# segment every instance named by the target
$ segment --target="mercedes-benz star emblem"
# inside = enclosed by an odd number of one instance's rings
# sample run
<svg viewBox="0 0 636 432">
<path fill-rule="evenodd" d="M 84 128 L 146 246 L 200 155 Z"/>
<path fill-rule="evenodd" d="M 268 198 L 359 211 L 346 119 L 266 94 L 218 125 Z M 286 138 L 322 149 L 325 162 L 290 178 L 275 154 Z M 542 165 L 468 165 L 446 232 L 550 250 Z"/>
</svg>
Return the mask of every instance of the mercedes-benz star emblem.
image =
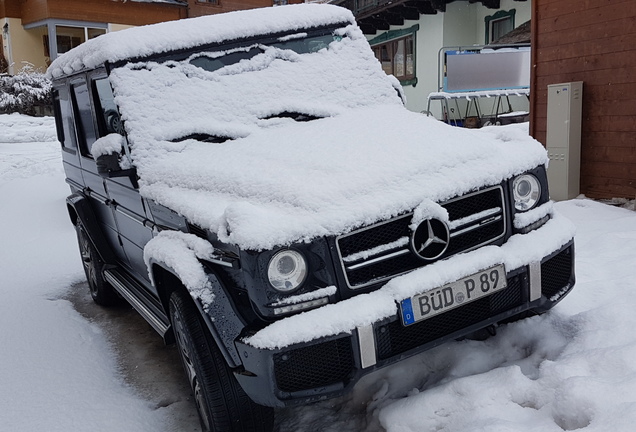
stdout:
<svg viewBox="0 0 636 432">
<path fill-rule="evenodd" d="M 448 247 L 450 236 L 447 225 L 442 221 L 438 219 L 427 219 L 421 223 L 414 232 L 411 239 L 412 247 L 413 251 L 420 257 L 426 260 L 433 260 L 442 256 Z"/>
</svg>

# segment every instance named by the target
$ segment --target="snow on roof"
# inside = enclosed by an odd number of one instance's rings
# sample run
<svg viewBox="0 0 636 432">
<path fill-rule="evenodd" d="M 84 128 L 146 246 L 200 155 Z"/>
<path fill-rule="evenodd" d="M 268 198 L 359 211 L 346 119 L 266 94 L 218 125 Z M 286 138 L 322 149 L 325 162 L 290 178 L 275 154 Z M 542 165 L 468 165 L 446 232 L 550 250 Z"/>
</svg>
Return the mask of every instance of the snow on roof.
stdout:
<svg viewBox="0 0 636 432">
<path fill-rule="evenodd" d="M 106 34 L 86 42 L 54 60 L 47 72 L 53 78 L 98 66 L 106 62 L 112 62 L 198 46 L 263 34 L 290 31 L 345 22 L 355 23 L 353 16 L 349 10 L 331 5 L 317 4 L 300 4 L 239 11 L 161 23 L 133 28 Z"/>
</svg>

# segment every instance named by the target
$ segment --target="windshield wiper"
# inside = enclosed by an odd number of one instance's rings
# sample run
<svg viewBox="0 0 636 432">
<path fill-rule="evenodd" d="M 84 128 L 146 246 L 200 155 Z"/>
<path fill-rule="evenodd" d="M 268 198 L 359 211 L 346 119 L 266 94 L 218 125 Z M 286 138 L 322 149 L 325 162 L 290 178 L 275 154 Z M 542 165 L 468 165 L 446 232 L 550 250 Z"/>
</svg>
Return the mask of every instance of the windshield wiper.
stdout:
<svg viewBox="0 0 636 432">
<path fill-rule="evenodd" d="M 222 143 L 232 139 L 232 138 L 225 136 L 212 135 L 203 133 L 195 133 L 189 135 L 171 140 L 171 142 L 180 142 L 191 139 L 196 140 L 201 142 L 212 143 Z"/>
<path fill-rule="evenodd" d="M 261 119 L 266 120 L 277 118 L 290 118 L 296 121 L 301 122 L 305 122 L 320 119 L 324 117 L 311 115 L 306 113 L 296 112 L 285 111 L 280 113 L 271 115 Z"/>
</svg>

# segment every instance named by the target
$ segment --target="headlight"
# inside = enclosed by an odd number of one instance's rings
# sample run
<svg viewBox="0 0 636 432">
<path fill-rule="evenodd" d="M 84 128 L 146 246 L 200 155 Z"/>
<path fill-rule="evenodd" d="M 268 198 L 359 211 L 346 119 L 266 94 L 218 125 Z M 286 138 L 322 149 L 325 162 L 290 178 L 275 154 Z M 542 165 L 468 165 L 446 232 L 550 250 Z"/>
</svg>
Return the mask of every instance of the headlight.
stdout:
<svg viewBox="0 0 636 432">
<path fill-rule="evenodd" d="M 289 292 L 294 290 L 300 286 L 305 280 L 307 275 L 307 266 L 305 258 L 299 253 L 293 250 L 284 250 L 275 254 L 270 260 L 268 268 L 268 278 L 271 285 L 277 290 L 283 292 Z"/>
<path fill-rule="evenodd" d="M 531 209 L 538 203 L 541 196 L 541 187 L 538 179 L 533 175 L 525 174 L 515 178 L 513 182 L 513 191 L 515 204 L 515 208 L 519 211 L 526 211 Z"/>
</svg>

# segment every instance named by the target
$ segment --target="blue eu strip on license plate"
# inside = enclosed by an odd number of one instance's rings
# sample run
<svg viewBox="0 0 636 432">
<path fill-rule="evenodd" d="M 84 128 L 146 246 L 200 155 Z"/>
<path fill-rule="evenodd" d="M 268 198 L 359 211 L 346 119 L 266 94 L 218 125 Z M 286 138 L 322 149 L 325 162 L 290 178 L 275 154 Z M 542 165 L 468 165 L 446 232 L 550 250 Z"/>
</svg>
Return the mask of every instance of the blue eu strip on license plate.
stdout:
<svg viewBox="0 0 636 432">
<path fill-rule="evenodd" d="M 507 287 L 506 273 L 503 265 L 497 265 L 451 283 L 439 288 L 415 295 L 400 302 L 400 308 L 403 325 L 407 326 L 432 317 L 503 290 Z"/>
<path fill-rule="evenodd" d="M 401 306 L 403 323 L 406 325 L 412 324 L 415 322 L 415 318 L 413 312 L 411 298 L 409 298 L 401 301 Z"/>
</svg>

